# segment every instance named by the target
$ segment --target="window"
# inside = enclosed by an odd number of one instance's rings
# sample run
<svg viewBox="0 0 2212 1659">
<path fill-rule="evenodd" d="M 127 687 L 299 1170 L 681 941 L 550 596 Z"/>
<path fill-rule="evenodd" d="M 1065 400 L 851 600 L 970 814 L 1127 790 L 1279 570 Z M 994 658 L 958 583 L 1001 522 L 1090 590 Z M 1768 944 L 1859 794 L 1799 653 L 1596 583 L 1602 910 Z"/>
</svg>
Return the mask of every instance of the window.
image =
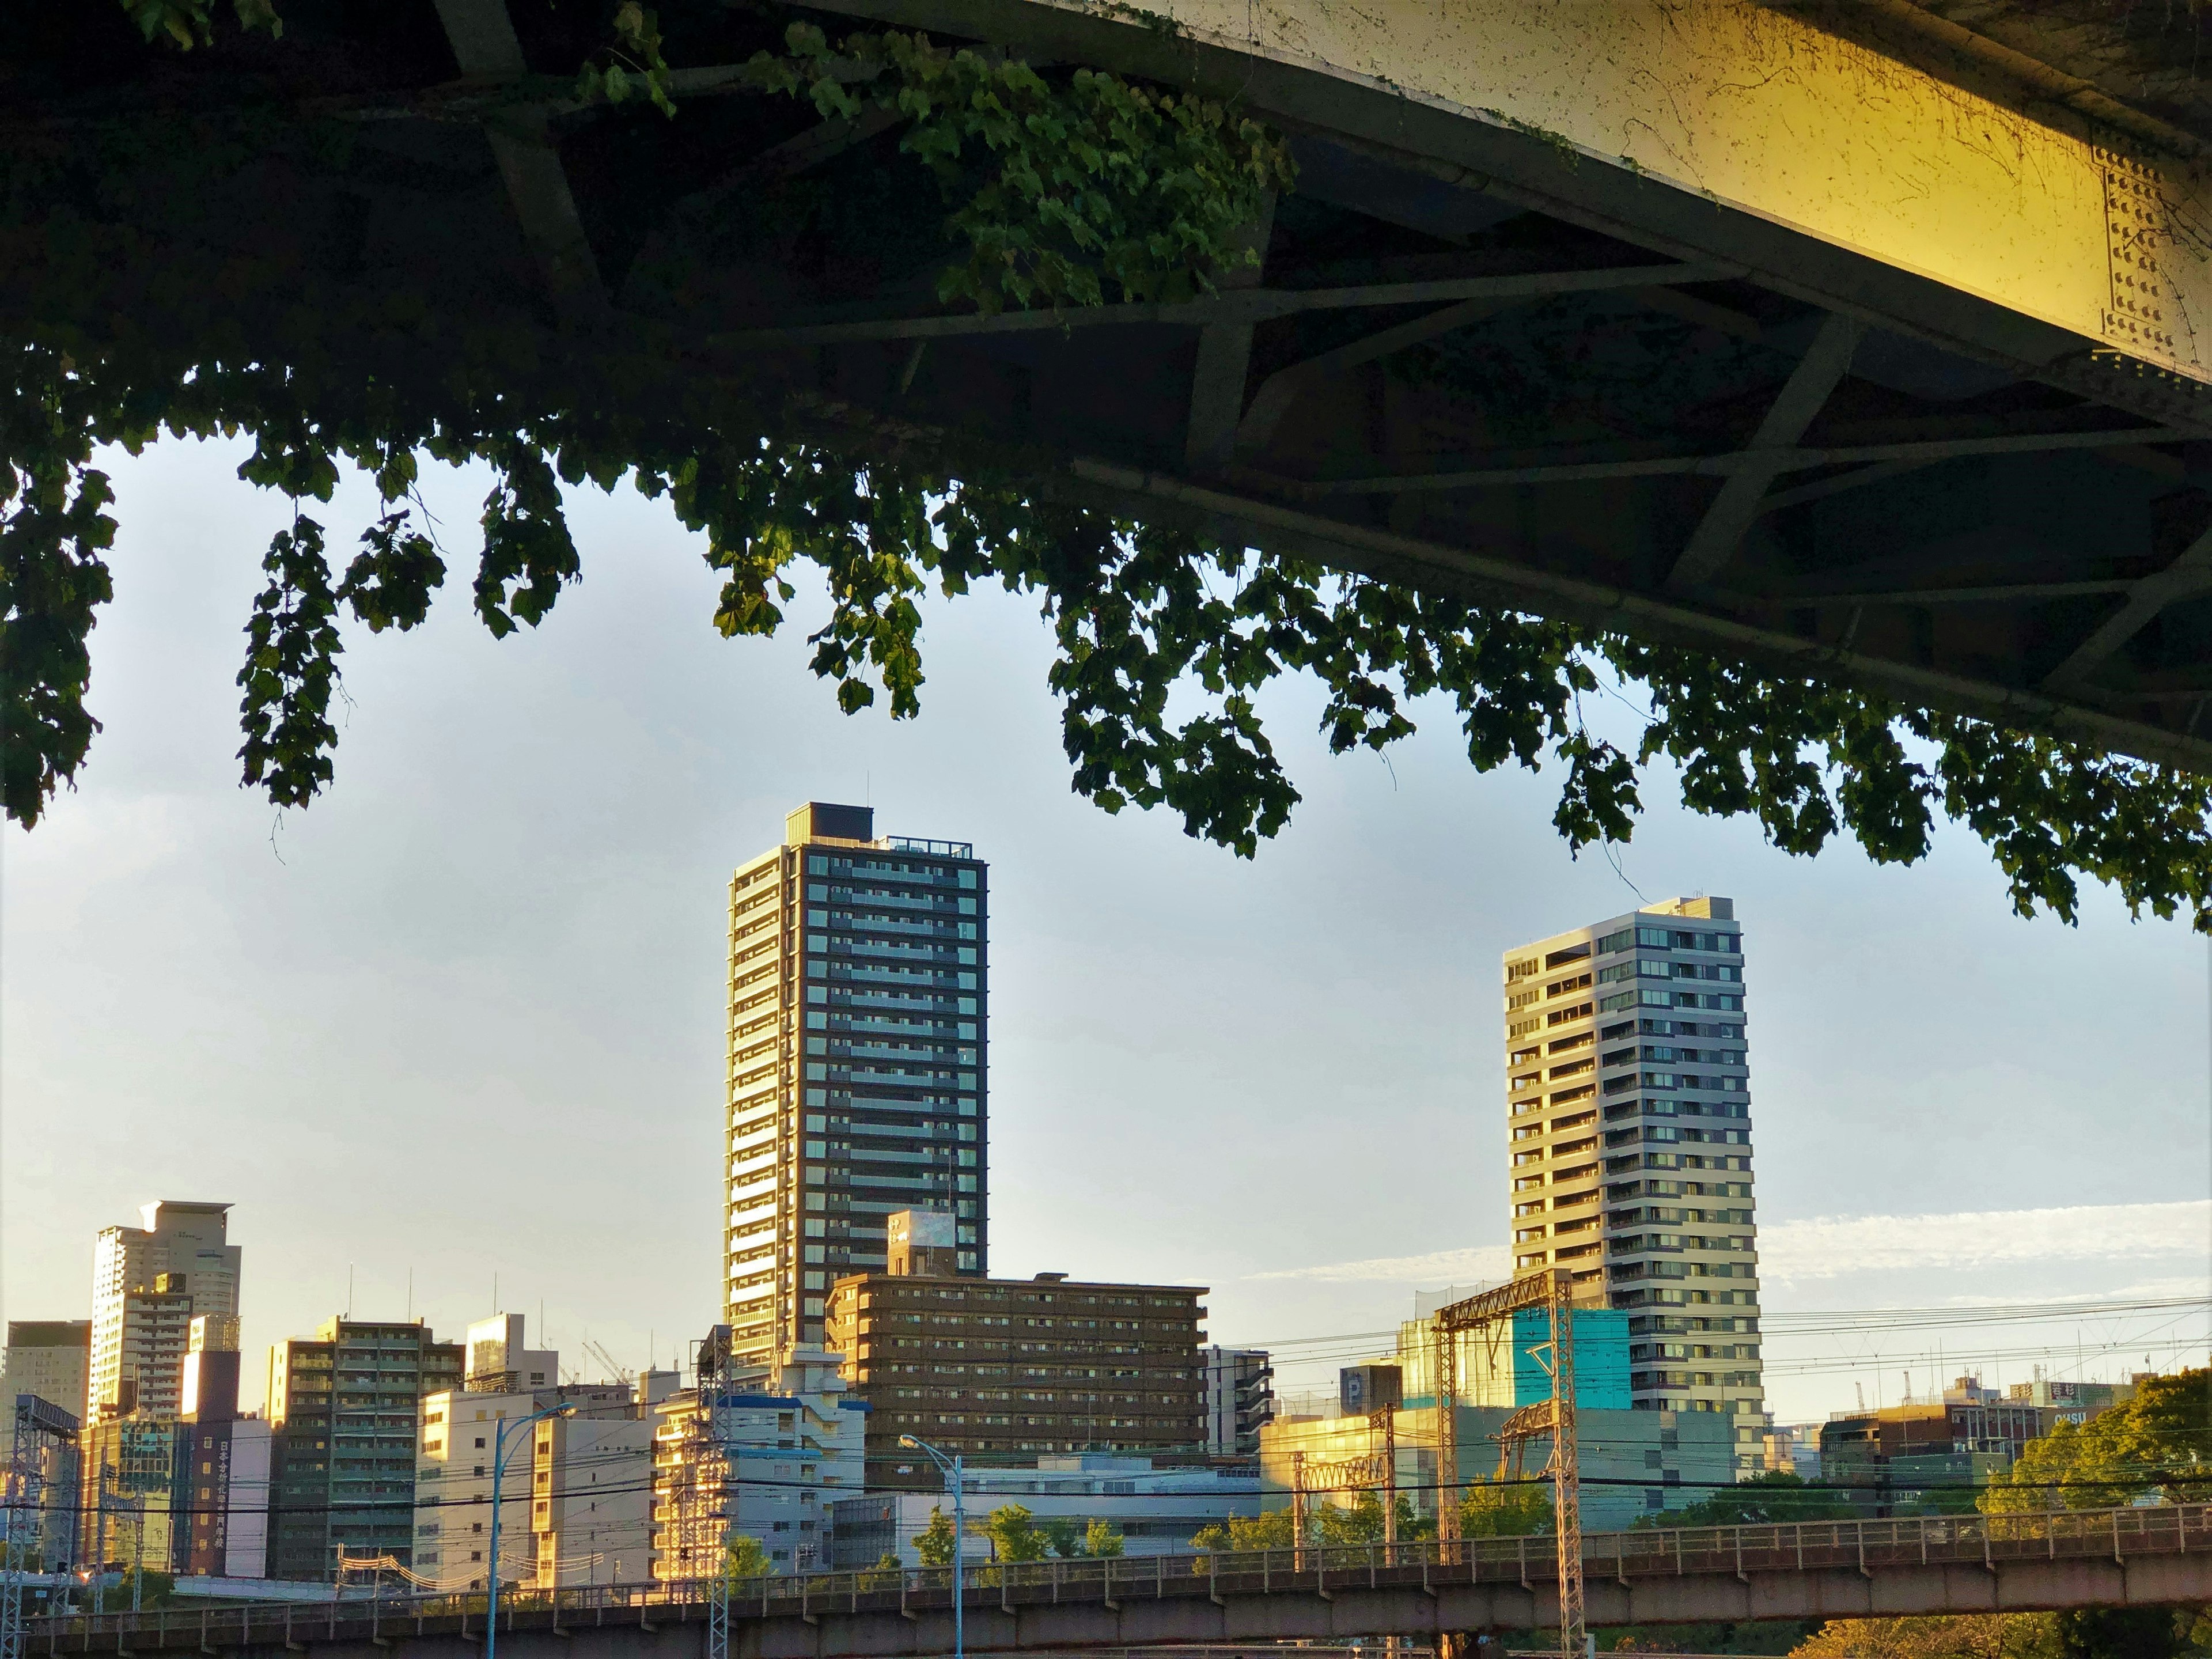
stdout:
<svg viewBox="0 0 2212 1659">
<path fill-rule="evenodd" d="M 1548 954 L 1543 960 L 1547 969 L 1553 969 L 1569 963 L 1586 959 L 1590 954 L 1590 945 L 1585 943 L 1560 950 Z"/>
<path fill-rule="evenodd" d="M 1628 949 L 1632 945 L 1634 937 L 1632 929 L 1625 929 L 1597 939 L 1595 948 L 1599 955 L 1610 954 Z"/>
<path fill-rule="evenodd" d="M 1635 978 L 1638 975 L 1639 967 L 1644 965 L 1635 960 L 1629 960 L 1603 967 L 1596 971 L 1595 978 L 1599 984 L 1614 983 Z"/>
<path fill-rule="evenodd" d="M 1547 1000 L 1590 987 L 1593 977 L 1589 972 L 1553 982 L 1545 987 L 1545 994 Z"/>
<path fill-rule="evenodd" d="M 1664 949 L 1669 947 L 1673 936 L 1668 929 L 1640 927 L 1636 929 L 1636 942 L 1643 947 Z"/>
<path fill-rule="evenodd" d="M 1538 971 L 1539 964 L 1536 958 L 1532 957 L 1508 963 L 1505 971 L 1506 982 L 1510 985 L 1521 980 L 1534 975 Z"/>
</svg>

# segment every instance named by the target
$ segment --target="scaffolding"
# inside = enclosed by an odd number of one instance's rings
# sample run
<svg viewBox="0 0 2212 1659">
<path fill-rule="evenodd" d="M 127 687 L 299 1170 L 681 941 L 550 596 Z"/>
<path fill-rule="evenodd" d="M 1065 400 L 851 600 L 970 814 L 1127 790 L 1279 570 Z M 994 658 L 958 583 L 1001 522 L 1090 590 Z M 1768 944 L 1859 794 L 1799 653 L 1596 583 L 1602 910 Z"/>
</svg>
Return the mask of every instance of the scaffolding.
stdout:
<svg viewBox="0 0 2212 1659">
<path fill-rule="evenodd" d="M 1578 1659 L 1583 1650 L 1584 1611 L 1572 1324 L 1575 1275 L 1568 1269 L 1554 1268 L 1526 1275 L 1437 1310 L 1435 1323 L 1439 1500 L 1437 1506 L 1438 1539 L 1448 1541 L 1459 1537 L 1457 1502 L 1445 1500 L 1458 1481 L 1457 1406 L 1460 1340 L 1464 1334 L 1480 1332 L 1494 1347 L 1517 1312 L 1540 1308 L 1547 1314 L 1547 1340 L 1533 1351 L 1549 1376 L 1550 1398 L 1515 1411 L 1498 1430 L 1501 1479 L 1510 1462 L 1516 1472 L 1528 1442 L 1548 1437 L 1551 1449 L 1545 1473 L 1553 1487 L 1558 1569 L 1560 1650 L 1564 1659 Z"/>
</svg>

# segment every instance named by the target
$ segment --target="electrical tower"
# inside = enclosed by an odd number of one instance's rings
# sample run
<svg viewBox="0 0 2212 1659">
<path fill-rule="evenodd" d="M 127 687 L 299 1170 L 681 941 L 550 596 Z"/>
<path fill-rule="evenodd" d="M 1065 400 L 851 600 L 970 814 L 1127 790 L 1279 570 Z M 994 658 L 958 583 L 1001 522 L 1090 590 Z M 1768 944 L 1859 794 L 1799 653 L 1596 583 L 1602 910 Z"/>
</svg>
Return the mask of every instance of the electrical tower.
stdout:
<svg viewBox="0 0 2212 1659">
<path fill-rule="evenodd" d="M 703 1552 L 711 1538 L 705 1659 L 729 1659 L 731 1634 L 732 1562 L 729 1547 L 736 1458 L 732 1410 L 729 1404 L 733 1363 L 728 1326 L 717 1326 L 700 1345 L 695 1373 L 698 1407 L 690 1425 L 692 1483 L 686 1506 L 691 1523 L 687 1528 L 694 1552 Z"/>
<path fill-rule="evenodd" d="M 12 1402 L 8 1463 L 0 1492 L 0 1659 L 25 1659 L 25 1590 L 31 1575 L 46 1573 L 50 1553 L 46 1517 L 46 1462 L 48 1455 L 65 1451 L 76 1442 L 80 1425 L 76 1417 L 35 1395 L 20 1393 Z"/>
<path fill-rule="evenodd" d="M 1455 1491 L 1458 1470 L 1456 1414 L 1460 1336 L 1480 1330 L 1494 1349 L 1516 1312 L 1540 1307 L 1547 1310 L 1547 1340 L 1534 1350 L 1549 1375 L 1551 1398 L 1516 1411 L 1499 1429 L 1501 1466 L 1531 1438 L 1549 1437 L 1551 1450 L 1546 1474 L 1553 1486 L 1561 1652 L 1565 1659 L 1579 1659 L 1583 1649 L 1584 1607 L 1572 1331 L 1573 1274 L 1569 1269 L 1552 1267 L 1447 1306 L 1435 1315 L 1439 1501 L 1437 1513 L 1440 1542 L 1459 1537 L 1457 1503 L 1449 1496 Z"/>
</svg>

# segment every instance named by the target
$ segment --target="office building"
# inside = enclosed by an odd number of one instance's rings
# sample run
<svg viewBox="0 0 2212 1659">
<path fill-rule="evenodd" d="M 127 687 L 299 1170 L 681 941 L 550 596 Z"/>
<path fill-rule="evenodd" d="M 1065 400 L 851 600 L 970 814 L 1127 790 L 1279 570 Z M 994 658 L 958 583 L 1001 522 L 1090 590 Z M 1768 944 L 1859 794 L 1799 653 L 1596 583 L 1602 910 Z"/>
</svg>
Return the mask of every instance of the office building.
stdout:
<svg viewBox="0 0 2212 1659">
<path fill-rule="evenodd" d="M 167 1421 L 179 1411 L 182 1368 L 195 1314 L 238 1314 L 242 1251 L 226 1238 L 228 1204 L 161 1200 L 142 1207 L 142 1227 L 112 1226 L 101 1231 L 96 1243 L 86 1414 L 89 1422 L 106 1406 Z"/>
<path fill-rule="evenodd" d="M 933 1464 L 896 1443 L 910 1434 L 946 1451 L 1004 1461 L 1042 1454 L 1124 1453 L 1192 1461 L 1203 1456 L 1206 1431 L 1206 1380 L 1200 1356 L 1204 1288 L 1070 1281 L 1056 1273 L 1024 1280 L 866 1273 L 838 1279 L 830 1294 L 830 1345 L 845 1357 L 846 1375 L 871 1407 L 868 1452 L 871 1485 L 927 1489 L 941 1484 Z"/>
<path fill-rule="evenodd" d="M 358 1322 L 340 1316 L 325 1322 L 313 1339 L 294 1339 L 271 1348 L 267 1411 L 273 1435 L 269 1552 L 270 1576 L 295 1580 L 331 1579 L 341 1551 L 349 1558 L 388 1554 L 408 1565 L 413 1543 L 417 1424 L 423 1399 L 460 1388 L 465 1360 L 462 1344 L 437 1341 L 422 1322 Z"/>
<path fill-rule="evenodd" d="M 653 1477 L 653 1577 L 663 1582 L 701 1578 L 718 1572 L 732 1539 L 755 1539 L 778 1574 L 825 1570 L 833 1562 L 836 1504 L 866 1488 L 870 1407 L 848 1387 L 838 1356 L 811 1345 L 792 1348 L 769 1370 L 732 1369 L 720 1361 L 734 1358 L 727 1333 L 717 1332 L 706 1346 L 717 1358 L 699 1386 L 671 1393 L 654 1406 Z"/>
<path fill-rule="evenodd" d="M 1504 958 L 1513 1253 L 1516 1272 L 1565 1266 L 1589 1292 L 1629 1313 L 1631 1389 L 1636 1409 L 1723 1414 L 1731 1420 L 1740 1474 L 1763 1467 L 1764 1412 L 1741 931 L 1728 898 L 1679 898 L 1522 946 Z"/>
<path fill-rule="evenodd" d="M 179 1518 L 172 1539 L 172 1570 L 179 1574 L 256 1579 L 266 1577 L 272 1435 L 268 1420 L 240 1412 L 239 1320 L 233 1315 L 204 1315 L 194 1318 L 184 1376 L 181 1413 L 176 1432 L 178 1462 L 172 1507 Z"/>
<path fill-rule="evenodd" d="M 500 1498 L 498 1559 L 501 1584 L 539 1588 L 644 1581 L 649 1577 L 652 1441 L 651 1395 L 674 1384 L 672 1373 L 652 1370 L 636 1382 L 554 1385 L 513 1390 L 451 1389 L 431 1394 L 422 1402 L 411 1550 L 413 1571 L 441 1588 L 483 1589 L 491 1570 L 492 1495 L 496 1483 Z M 524 1425 L 534 1413 L 564 1406 L 570 1414 Z"/>
<path fill-rule="evenodd" d="M 1182 1466 L 1160 1468 L 1149 1457 L 1095 1454 L 1042 1455 L 1027 1466 L 966 1470 L 966 1516 L 971 1534 L 1000 1506 L 1017 1504 L 1030 1511 L 1040 1530 L 1075 1543 L 1094 1522 L 1103 1522 L 1120 1540 L 1124 1556 L 1186 1554 L 1197 1532 L 1237 1516 L 1258 1516 L 1261 1508 L 1261 1484 L 1256 1466 L 1240 1471 Z M 904 1566 L 921 1565 L 915 1540 L 929 1527 L 933 1510 L 950 1508 L 942 1492 L 878 1492 L 835 1504 L 835 1568 L 868 1569 L 891 1554 Z M 980 1559 L 991 1546 L 972 1536 L 968 1547 Z"/>
<path fill-rule="evenodd" d="M 184 1426 L 176 1417 L 124 1411 L 115 1403 L 102 1404 L 82 1429 L 78 1559 L 125 1571 L 142 1565 L 149 1571 L 170 1571 L 181 1550 L 176 1496 L 179 1437 Z"/>
<path fill-rule="evenodd" d="M 1832 1413 L 1817 1430 L 1818 1474 L 1834 1485 L 1851 1488 L 1871 1514 L 1906 1511 L 1927 1496 L 1978 1486 L 2008 1470 L 2030 1442 L 2050 1433 L 2059 1422 L 2079 1423 L 2132 1396 L 2131 1384 L 2030 1382 L 2003 1390 L 1982 1387 L 1978 1377 L 1961 1375 L 1936 1399 L 1909 1399 L 1900 1405 Z"/>
<path fill-rule="evenodd" d="M 1274 1415 L 1275 1400 L 1272 1389 L 1273 1372 L 1267 1352 L 1208 1346 L 1200 1351 L 1200 1361 L 1205 1381 L 1206 1419 L 1205 1449 L 1214 1458 L 1256 1456 L 1261 1428 Z"/>
<path fill-rule="evenodd" d="M 7 1346 L 0 1364 L 0 1401 L 10 1407 L 19 1395 L 31 1395 L 65 1411 L 74 1419 L 81 1419 L 88 1393 L 91 1321 L 9 1321 L 7 1325 Z"/>
<path fill-rule="evenodd" d="M 726 1304 L 737 1360 L 765 1368 L 793 1346 L 821 1344 L 829 1284 L 838 1276 L 887 1264 L 887 1216 L 909 1207 L 952 1213 L 956 1273 L 982 1273 L 988 1262 L 988 880 L 969 843 L 875 836 L 871 809 L 812 803 L 789 815 L 784 843 L 738 867 L 730 884 L 726 1118 Z"/>
</svg>

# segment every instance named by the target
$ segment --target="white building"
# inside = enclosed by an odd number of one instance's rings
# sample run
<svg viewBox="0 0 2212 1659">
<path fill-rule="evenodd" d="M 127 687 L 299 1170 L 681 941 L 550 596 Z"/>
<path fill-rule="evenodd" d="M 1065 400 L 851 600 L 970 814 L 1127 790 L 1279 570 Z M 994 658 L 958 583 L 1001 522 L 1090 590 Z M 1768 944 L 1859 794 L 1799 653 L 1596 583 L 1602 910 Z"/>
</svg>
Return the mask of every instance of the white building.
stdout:
<svg viewBox="0 0 2212 1659">
<path fill-rule="evenodd" d="M 1663 902 L 1508 951 L 1504 962 L 1513 1250 L 1516 1273 L 1553 1265 L 1572 1268 L 1578 1283 L 1601 1283 L 1611 1307 L 1629 1311 L 1631 1391 L 1636 1408 L 1729 1414 L 1740 1473 L 1763 1468 L 1765 1430 L 1741 933 L 1729 899 L 1697 896 Z"/>
<path fill-rule="evenodd" d="M 773 1373 L 744 1372 L 720 1387 L 681 1390 L 656 1404 L 653 1468 L 653 1577 L 663 1581 L 710 1575 L 719 1568 L 729 1540 L 742 1535 L 757 1540 L 777 1572 L 818 1571 L 831 1565 L 833 1503 L 865 1487 L 865 1444 L 868 1405 L 848 1393 L 839 1355 L 808 1345 L 792 1348 Z"/>
<path fill-rule="evenodd" d="M 1121 1533 L 1126 1556 L 1186 1553 L 1196 1532 L 1235 1516 L 1256 1516 L 1262 1510 L 1261 1482 L 1256 1466 L 1250 1474 L 1231 1474 L 1204 1468 L 1155 1468 L 1149 1457 L 1077 1454 L 1040 1456 L 1030 1468 L 975 1468 L 965 1472 L 966 1554 L 974 1560 L 987 1559 L 992 1548 L 981 1529 L 994 1509 L 1018 1503 L 1039 1523 L 1062 1520 L 1083 1528 L 1103 1519 Z M 872 1567 L 890 1553 L 908 1567 L 921 1565 L 915 1540 L 930 1524 L 933 1509 L 952 1514 L 949 1492 L 902 1492 L 872 1494 L 837 1504 L 835 1565 L 841 1568 Z"/>
<path fill-rule="evenodd" d="M 611 1382 L 505 1392 L 448 1391 L 425 1397 L 419 1431 L 411 1560 L 416 1574 L 442 1589 L 483 1588 L 490 1568 L 494 1470 L 501 1469 L 498 1560 L 501 1584 L 539 1586 L 645 1578 L 650 1479 L 650 1427 L 641 1386 Z M 542 1419 L 528 1430 L 508 1426 L 551 1405 L 571 1407 L 570 1417 Z M 503 1427 L 507 1441 L 503 1468 L 495 1455 Z"/>
<path fill-rule="evenodd" d="M 1257 1456 L 1261 1429 L 1276 1413 L 1270 1355 L 1265 1351 L 1207 1346 L 1199 1352 L 1205 1380 L 1206 1425 L 1205 1450 L 1213 1456 Z"/>
<path fill-rule="evenodd" d="M 242 1250 L 226 1240 L 227 1203 L 161 1200 L 142 1206 L 143 1227 L 113 1226 L 101 1231 L 96 1243 L 88 1386 L 82 1406 L 88 1421 L 102 1406 L 132 1407 L 146 1416 L 167 1419 L 176 1416 L 191 1321 L 197 1315 L 238 1313 Z"/>
</svg>

